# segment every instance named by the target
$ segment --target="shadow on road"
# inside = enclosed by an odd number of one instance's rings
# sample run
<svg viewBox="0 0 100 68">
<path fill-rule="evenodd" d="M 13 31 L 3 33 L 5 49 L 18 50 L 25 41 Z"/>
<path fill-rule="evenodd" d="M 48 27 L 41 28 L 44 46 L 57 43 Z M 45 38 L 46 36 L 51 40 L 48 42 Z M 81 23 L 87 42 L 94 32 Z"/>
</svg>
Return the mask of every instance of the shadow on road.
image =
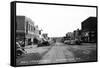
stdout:
<svg viewBox="0 0 100 68">
<path fill-rule="evenodd" d="M 97 60 L 97 54 L 96 45 L 85 45 L 87 46 L 83 45 L 85 46 L 71 46 L 71 49 L 69 49 L 72 53 L 73 51 L 74 56 L 76 60 L 76 62 L 82 62 L 95 61 Z"/>
<path fill-rule="evenodd" d="M 20 57 L 16 59 L 16 64 L 19 65 L 27 65 L 38 64 L 39 62 L 42 58 L 52 47 L 53 46 L 48 47 L 43 47 L 43 49 L 48 49 L 42 53 L 37 53 L 39 52 L 26 54 L 22 56 L 20 56 Z M 41 48 L 40 46 L 39 48 Z"/>
<path fill-rule="evenodd" d="M 41 59 L 41 55 L 38 53 L 30 53 L 32 54 L 27 54 L 23 56 L 20 58 L 18 58 L 16 62 L 18 62 L 15 64 L 20 65 L 26 65 L 33 64 L 37 64 L 40 59 Z"/>
</svg>

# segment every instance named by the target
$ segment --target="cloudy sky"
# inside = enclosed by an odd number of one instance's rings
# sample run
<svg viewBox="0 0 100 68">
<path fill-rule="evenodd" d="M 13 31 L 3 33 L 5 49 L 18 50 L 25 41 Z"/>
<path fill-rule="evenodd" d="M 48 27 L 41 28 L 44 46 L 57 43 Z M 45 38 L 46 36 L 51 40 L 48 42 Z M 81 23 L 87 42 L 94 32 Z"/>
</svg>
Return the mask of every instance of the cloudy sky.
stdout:
<svg viewBox="0 0 100 68">
<path fill-rule="evenodd" d="M 77 28 L 81 29 L 81 22 L 88 18 L 88 17 L 93 16 L 95 17 L 96 15 L 96 8 L 90 7 L 82 7 L 70 6 L 66 6 L 50 5 L 34 4 L 18 3 L 17 2 L 17 7 L 16 11 L 17 15 L 20 15 L 25 16 L 31 18 L 34 22 L 36 26 L 37 24 L 40 29 L 43 29 L 43 32 L 41 33 L 48 33 L 48 36 L 51 37 L 57 37 L 66 36 L 64 35 L 68 32 L 71 32 L 77 29 Z"/>
</svg>

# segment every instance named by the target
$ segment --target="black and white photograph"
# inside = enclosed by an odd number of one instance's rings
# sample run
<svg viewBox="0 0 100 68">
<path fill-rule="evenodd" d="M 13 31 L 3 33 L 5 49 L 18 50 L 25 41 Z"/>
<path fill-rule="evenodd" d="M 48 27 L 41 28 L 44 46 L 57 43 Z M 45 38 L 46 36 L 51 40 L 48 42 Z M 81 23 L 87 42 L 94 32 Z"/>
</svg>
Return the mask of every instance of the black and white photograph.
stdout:
<svg viewBox="0 0 100 68">
<path fill-rule="evenodd" d="M 97 8 L 95 7 L 85 6 L 81 6 L 75 5 L 77 6 L 67 5 L 63 5 L 45 4 L 39 4 L 33 3 L 35 4 L 23 3 L 16 3 L 16 65 L 33 65 L 46 64 L 50 64 L 67 63 L 71 63 L 90 62 L 96 62 L 97 60 Z"/>
</svg>

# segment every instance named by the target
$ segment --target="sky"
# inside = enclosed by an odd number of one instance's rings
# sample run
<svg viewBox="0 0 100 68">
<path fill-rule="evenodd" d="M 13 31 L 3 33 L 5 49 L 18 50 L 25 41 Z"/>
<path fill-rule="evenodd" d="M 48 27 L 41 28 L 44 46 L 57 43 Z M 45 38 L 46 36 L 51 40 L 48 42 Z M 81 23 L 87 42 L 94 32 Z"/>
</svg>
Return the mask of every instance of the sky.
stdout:
<svg viewBox="0 0 100 68">
<path fill-rule="evenodd" d="M 82 7 L 70 6 L 66 6 L 52 5 L 36 4 L 31 4 L 21 3 L 17 3 L 17 5 L 16 14 L 19 15 L 25 16 L 31 19 L 32 19 L 32 20 L 36 26 L 37 24 L 40 30 L 41 29 L 43 30 L 42 33 L 48 33 L 48 36 L 51 37 L 59 37 L 66 36 L 64 35 L 68 32 L 72 32 L 77 29 L 79 29 L 77 28 L 81 29 L 81 22 L 85 20 L 86 19 L 91 16 L 96 17 L 96 8 L 90 7 Z"/>
</svg>

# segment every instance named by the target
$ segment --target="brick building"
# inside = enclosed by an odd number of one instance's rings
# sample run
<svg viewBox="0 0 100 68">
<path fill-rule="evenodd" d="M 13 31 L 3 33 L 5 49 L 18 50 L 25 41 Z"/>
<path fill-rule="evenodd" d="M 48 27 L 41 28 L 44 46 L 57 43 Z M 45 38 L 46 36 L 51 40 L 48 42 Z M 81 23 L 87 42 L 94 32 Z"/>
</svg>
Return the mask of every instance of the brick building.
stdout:
<svg viewBox="0 0 100 68">
<path fill-rule="evenodd" d="M 84 42 L 96 42 L 97 40 L 97 18 L 95 17 L 90 17 L 88 18 L 81 23 L 81 28 L 82 26 L 81 30 L 82 28 L 82 38 Z"/>
<path fill-rule="evenodd" d="M 38 27 L 35 26 L 33 21 L 29 18 L 25 16 L 17 16 L 16 19 L 16 40 L 24 40 L 25 44 L 26 45 L 30 45 L 34 42 L 34 38 L 38 38 L 39 36 L 39 31 Z"/>
</svg>

